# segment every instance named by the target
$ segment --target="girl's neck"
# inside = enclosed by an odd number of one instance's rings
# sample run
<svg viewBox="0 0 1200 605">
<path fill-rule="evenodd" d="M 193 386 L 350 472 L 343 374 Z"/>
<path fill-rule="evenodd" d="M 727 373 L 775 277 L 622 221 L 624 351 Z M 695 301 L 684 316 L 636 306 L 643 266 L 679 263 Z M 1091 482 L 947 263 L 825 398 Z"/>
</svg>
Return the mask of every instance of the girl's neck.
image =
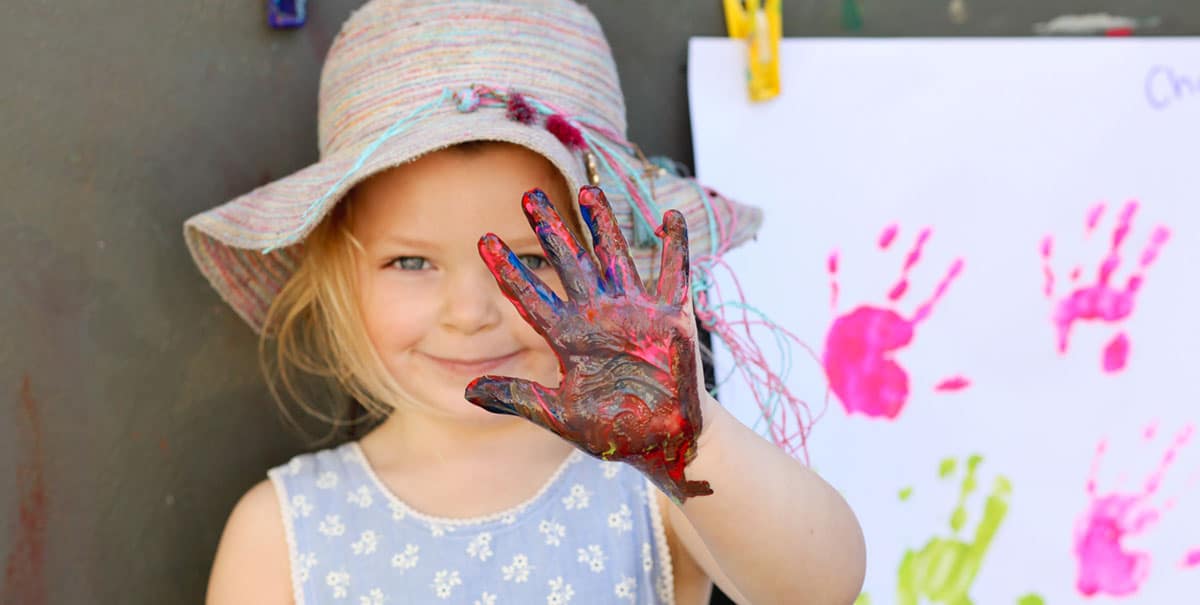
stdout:
<svg viewBox="0 0 1200 605">
<path fill-rule="evenodd" d="M 478 422 L 416 410 L 405 410 L 393 414 L 359 441 L 361 447 L 374 466 L 387 468 L 422 467 L 467 467 L 479 465 L 501 468 L 508 464 L 528 465 L 543 461 L 561 461 L 570 451 L 572 446 L 557 436 L 525 419 L 517 417 L 497 417 Z"/>
</svg>

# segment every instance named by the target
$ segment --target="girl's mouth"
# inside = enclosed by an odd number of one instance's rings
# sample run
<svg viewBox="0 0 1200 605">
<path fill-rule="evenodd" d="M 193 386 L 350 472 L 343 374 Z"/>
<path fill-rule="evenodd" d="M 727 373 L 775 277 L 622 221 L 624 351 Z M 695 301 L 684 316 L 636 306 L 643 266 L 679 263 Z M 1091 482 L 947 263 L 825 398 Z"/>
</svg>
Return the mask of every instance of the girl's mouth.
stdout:
<svg viewBox="0 0 1200 605">
<path fill-rule="evenodd" d="M 426 357 L 453 374 L 475 377 L 487 374 L 511 361 L 519 355 L 519 351 L 498 357 L 475 359 L 449 359 L 421 353 Z"/>
</svg>

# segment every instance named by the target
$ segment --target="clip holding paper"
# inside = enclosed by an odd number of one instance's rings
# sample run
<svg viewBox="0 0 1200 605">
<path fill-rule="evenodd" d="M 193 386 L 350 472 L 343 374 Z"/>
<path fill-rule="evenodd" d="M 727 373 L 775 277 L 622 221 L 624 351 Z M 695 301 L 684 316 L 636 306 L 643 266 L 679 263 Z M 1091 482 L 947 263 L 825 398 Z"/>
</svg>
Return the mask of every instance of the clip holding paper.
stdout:
<svg viewBox="0 0 1200 605">
<path fill-rule="evenodd" d="M 727 27 L 730 37 L 747 40 L 748 46 L 748 60 L 746 74 L 749 94 L 752 101 L 764 101 L 778 96 L 780 92 L 779 57 L 782 32 L 782 0 L 755 0 L 723 0 Z"/>
</svg>

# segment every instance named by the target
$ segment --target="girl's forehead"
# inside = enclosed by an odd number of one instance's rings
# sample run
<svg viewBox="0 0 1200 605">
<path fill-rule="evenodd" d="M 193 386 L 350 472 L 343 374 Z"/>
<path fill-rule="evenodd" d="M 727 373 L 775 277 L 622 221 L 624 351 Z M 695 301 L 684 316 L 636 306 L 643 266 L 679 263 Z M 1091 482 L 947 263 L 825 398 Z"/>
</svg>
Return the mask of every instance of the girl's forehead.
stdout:
<svg viewBox="0 0 1200 605">
<path fill-rule="evenodd" d="M 565 180 L 549 161 L 536 153 L 514 145 L 495 144 L 466 150 L 447 149 L 427 155 L 417 160 L 372 176 L 356 187 L 350 201 L 353 205 L 351 227 L 357 236 L 367 239 L 398 234 L 436 241 L 461 239 L 466 234 L 476 239 L 488 231 L 501 235 L 530 233 L 530 229 L 521 207 L 521 197 L 529 189 L 540 188 L 554 201 L 556 207 L 572 227 L 577 227 L 573 199 L 569 194 Z"/>
</svg>

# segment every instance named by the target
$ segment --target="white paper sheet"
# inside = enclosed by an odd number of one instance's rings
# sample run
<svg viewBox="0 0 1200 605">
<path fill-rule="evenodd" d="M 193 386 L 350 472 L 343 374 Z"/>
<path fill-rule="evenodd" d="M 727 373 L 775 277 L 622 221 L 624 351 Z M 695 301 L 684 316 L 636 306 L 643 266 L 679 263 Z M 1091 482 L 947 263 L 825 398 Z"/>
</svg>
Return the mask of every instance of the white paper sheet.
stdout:
<svg viewBox="0 0 1200 605">
<path fill-rule="evenodd" d="M 694 39 L 689 50 L 689 93 L 698 178 L 726 195 L 765 208 L 766 222 L 758 240 L 728 255 L 749 300 L 823 357 L 834 320 L 863 305 L 874 309 L 874 326 L 910 320 L 959 258 L 963 268 L 915 330 L 911 342 L 886 354 L 909 380 L 908 397 L 893 397 L 894 419 L 879 416 L 886 397 L 864 390 L 867 379 L 839 378 L 841 389 L 861 413 L 851 414 L 836 394 L 815 429 L 808 449 L 816 469 L 846 495 L 864 526 L 869 545 L 867 591 L 873 604 L 904 602 L 897 584 L 910 575 L 926 603 L 936 582 L 900 570 L 906 553 L 922 564 L 940 548 L 951 558 L 969 554 L 988 496 L 1002 476 L 1012 488 L 976 574 L 968 561 L 954 573 L 974 603 L 1013 603 L 1032 593 L 1052 604 L 1111 601 L 1155 604 L 1197 602 L 1200 568 L 1184 563 L 1200 546 L 1200 435 L 1183 444 L 1152 495 L 1137 498 L 1176 438 L 1200 420 L 1200 39 L 786 40 L 782 46 L 783 96 L 763 105 L 746 101 L 742 44 L 729 39 Z M 826 365 L 794 348 L 795 367 L 788 382 L 793 392 L 820 409 L 825 392 Z M 1137 203 L 1106 292 L 1094 287 L 1123 211 L 1130 200 Z M 950 527 L 967 457 L 978 453 L 977 488 L 965 501 L 966 523 L 956 535 Z M 721 400 L 749 425 L 759 415 L 745 386 L 735 378 L 721 388 Z M 1062 353 L 1054 317 L 1064 309 L 1107 314 L 1114 320 L 1074 321 Z M 919 232 L 931 230 L 901 299 L 888 302 Z M 1116 492 L 1137 503 L 1125 516 L 1088 514 L 1091 507 Z M 1157 256 L 1143 271 L 1137 267 L 1158 226 L 1170 231 Z M 1104 367 L 1106 347 L 1119 348 L 1127 342 L 1124 368 Z M 837 367 L 874 379 L 873 356 Z M 838 303 L 832 310 L 829 258 L 837 251 Z M 1095 495 L 1087 493 L 1089 473 L 1101 442 L 1108 448 L 1097 466 Z M 1050 236 L 1053 293 L 1049 298 L 1042 246 Z M 941 480 L 938 466 L 946 458 L 958 459 L 957 474 Z M 965 389 L 938 391 L 937 385 L 958 376 L 969 382 Z M 1158 516 L 1140 531 L 1133 529 L 1140 511 Z M 718 349 L 718 375 L 730 370 L 729 353 Z M 887 250 L 878 243 L 887 225 L 897 226 Z M 1144 274 L 1135 295 L 1126 293 L 1131 273 Z M 1145 572 L 1127 573 L 1112 562 L 1144 564 Z M 837 351 L 870 342 L 846 336 Z M 1090 237 L 1084 224 L 1103 203 Z M 1095 530 L 1090 540 L 1079 539 L 1076 527 Z M 1104 517 L 1117 524 L 1106 535 Z"/>
</svg>

